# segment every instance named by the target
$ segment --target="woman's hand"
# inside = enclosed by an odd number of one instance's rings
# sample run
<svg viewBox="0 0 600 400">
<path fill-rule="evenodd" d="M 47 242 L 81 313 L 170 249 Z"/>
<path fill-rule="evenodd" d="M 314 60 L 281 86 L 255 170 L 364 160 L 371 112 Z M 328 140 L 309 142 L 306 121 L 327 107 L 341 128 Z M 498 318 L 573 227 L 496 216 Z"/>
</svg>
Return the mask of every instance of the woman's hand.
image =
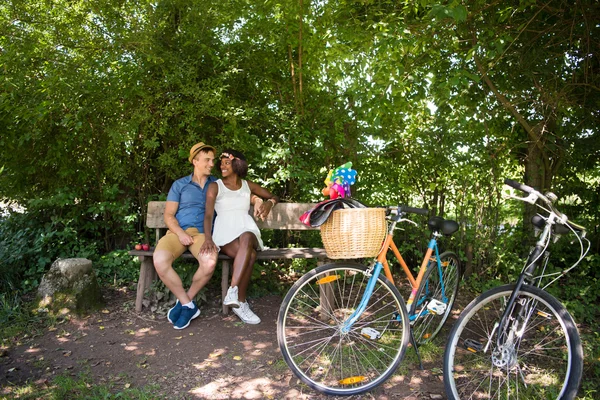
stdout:
<svg viewBox="0 0 600 400">
<path fill-rule="evenodd" d="M 204 255 L 208 255 L 219 251 L 219 248 L 210 237 L 209 239 L 205 239 L 205 240 L 201 247 L 199 251 L 199 254 Z"/>
<path fill-rule="evenodd" d="M 252 202 L 254 209 L 254 213 L 253 211 L 254 218 L 260 218 L 261 212 L 260 214 L 260 209 L 264 203 L 263 199 L 259 197 L 254 195 L 252 201 Z"/>
<path fill-rule="evenodd" d="M 264 221 L 272 209 L 274 205 L 273 201 L 263 201 L 262 202 L 258 208 L 258 210 L 255 205 L 255 217 L 257 217 L 263 221 Z"/>
</svg>

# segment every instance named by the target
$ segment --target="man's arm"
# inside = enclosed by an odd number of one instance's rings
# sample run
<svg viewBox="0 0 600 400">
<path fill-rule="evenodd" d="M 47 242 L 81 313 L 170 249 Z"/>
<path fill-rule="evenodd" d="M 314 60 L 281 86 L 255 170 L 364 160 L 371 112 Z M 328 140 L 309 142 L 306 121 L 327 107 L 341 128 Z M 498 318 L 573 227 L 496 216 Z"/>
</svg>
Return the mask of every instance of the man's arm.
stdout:
<svg viewBox="0 0 600 400">
<path fill-rule="evenodd" d="M 177 235 L 179 239 L 181 244 L 187 246 L 193 244 L 193 238 L 184 231 L 180 226 L 175 216 L 177 212 L 179 204 L 178 202 L 171 201 L 167 201 L 164 214 L 164 220 L 167 227 L 170 231 Z"/>
</svg>

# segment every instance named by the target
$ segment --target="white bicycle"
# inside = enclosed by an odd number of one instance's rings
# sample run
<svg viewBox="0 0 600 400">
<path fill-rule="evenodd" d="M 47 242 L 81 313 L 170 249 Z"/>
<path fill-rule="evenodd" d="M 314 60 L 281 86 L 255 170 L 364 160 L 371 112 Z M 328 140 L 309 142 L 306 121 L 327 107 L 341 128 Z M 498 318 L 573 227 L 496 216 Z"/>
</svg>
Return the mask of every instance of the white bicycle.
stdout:
<svg viewBox="0 0 600 400">
<path fill-rule="evenodd" d="M 537 214 L 531 221 L 542 234 L 532 250 L 516 283 L 494 288 L 482 294 L 466 307 L 452 329 L 447 343 L 444 359 L 444 384 L 449 399 L 573 399 L 576 395 L 581 381 L 583 365 L 583 354 L 580 337 L 574 321 L 560 301 L 544 290 L 580 263 L 589 251 L 591 243 L 585 237 L 585 228 L 572 222 L 553 205 L 558 198 L 552 193 L 543 194 L 530 187 L 507 179 L 505 184 L 529 194 L 526 198 L 510 197 L 533 204 L 544 210 L 544 215 Z M 561 236 L 572 233 L 580 246 L 580 258 L 565 271 L 548 273 L 549 246 Z"/>
</svg>

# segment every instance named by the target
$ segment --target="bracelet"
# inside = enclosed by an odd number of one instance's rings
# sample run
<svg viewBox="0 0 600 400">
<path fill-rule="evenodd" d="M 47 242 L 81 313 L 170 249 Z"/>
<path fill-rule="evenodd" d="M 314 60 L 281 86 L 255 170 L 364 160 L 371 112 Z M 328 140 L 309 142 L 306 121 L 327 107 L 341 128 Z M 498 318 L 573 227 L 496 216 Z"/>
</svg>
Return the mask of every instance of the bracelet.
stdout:
<svg viewBox="0 0 600 400">
<path fill-rule="evenodd" d="M 272 198 L 269 198 L 268 200 L 267 198 L 267 201 L 271 202 L 274 207 L 276 205 L 276 201 Z"/>
</svg>

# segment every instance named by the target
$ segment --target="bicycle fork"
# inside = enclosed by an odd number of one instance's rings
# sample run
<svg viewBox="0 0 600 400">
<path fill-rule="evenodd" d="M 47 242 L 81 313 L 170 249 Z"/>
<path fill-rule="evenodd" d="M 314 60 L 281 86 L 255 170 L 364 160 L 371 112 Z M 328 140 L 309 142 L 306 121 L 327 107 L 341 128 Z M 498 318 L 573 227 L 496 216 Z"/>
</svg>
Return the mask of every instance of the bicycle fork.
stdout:
<svg viewBox="0 0 600 400">
<path fill-rule="evenodd" d="M 341 326 L 340 331 L 344 334 L 349 333 L 351 329 L 354 324 L 360 317 L 365 310 L 367 306 L 369 300 L 372 294 L 378 277 L 384 265 L 380 262 L 378 260 L 375 264 L 366 288 L 361 300 L 358 306 L 354 312 L 350 316 Z"/>
</svg>

